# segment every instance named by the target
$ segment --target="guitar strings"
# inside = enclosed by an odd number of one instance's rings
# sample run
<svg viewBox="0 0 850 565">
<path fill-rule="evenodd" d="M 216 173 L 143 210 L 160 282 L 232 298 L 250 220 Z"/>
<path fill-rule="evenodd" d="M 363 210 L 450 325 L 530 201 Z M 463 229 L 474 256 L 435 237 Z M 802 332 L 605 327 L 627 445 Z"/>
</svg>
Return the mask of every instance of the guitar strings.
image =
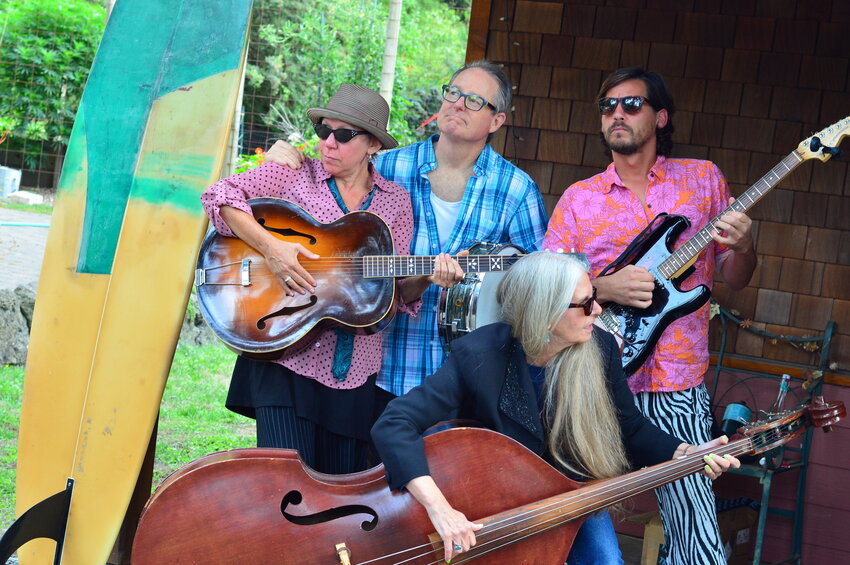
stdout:
<svg viewBox="0 0 850 565">
<path fill-rule="evenodd" d="M 484 540 L 474 547 L 474 554 L 466 557 L 462 554 L 457 557 L 457 562 L 462 563 L 559 526 L 565 522 L 593 513 L 618 501 L 665 484 L 670 477 L 679 473 L 690 474 L 692 466 L 698 461 L 702 462 L 703 454 L 699 453 L 678 459 L 675 464 L 667 465 L 661 470 L 639 470 L 619 478 L 581 487 L 578 493 L 569 493 L 545 506 L 490 523 L 477 535 Z M 715 451 L 718 456 L 755 452 L 788 436 L 781 428 L 791 428 L 799 419 L 793 421 L 740 440 L 719 447 Z M 427 548 L 424 552 L 397 562 L 401 564 L 426 556 L 441 549 L 430 544 L 423 544 L 360 563 L 364 565 L 414 551 Z M 559 516 L 518 528 L 517 526 L 553 511 L 566 511 L 579 504 L 578 513 L 574 509 L 567 520 Z M 611 495 L 599 498 L 593 506 L 581 508 L 584 499 L 599 496 L 599 488 Z M 497 533 L 510 527 L 508 534 Z M 439 559 L 428 564 L 434 565 L 443 561 Z M 639 484 L 633 482 L 638 478 L 642 479 Z M 616 490 L 625 486 L 624 491 Z M 486 538 L 494 534 L 495 538 Z"/>
<path fill-rule="evenodd" d="M 418 274 L 431 274 L 434 268 L 428 268 L 426 273 L 421 270 L 434 264 L 435 258 L 428 256 L 365 256 L 355 257 L 333 256 L 306 261 L 300 265 L 308 268 L 308 272 L 335 272 L 347 274 L 361 274 L 368 270 L 370 278 L 391 278 L 397 276 L 414 276 Z M 471 272 L 488 272 L 500 269 L 500 267 L 512 265 L 519 257 L 515 256 L 485 256 L 463 256 L 452 257 Z M 240 280 L 242 260 L 202 268 L 210 276 L 227 276 L 227 271 L 222 275 L 222 270 L 232 266 L 232 276 Z M 250 262 L 249 270 L 252 277 L 275 277 L 263 258 L 249 258 Z M 473 265 L 477 261 L 480 265 Z"/>
</svg>

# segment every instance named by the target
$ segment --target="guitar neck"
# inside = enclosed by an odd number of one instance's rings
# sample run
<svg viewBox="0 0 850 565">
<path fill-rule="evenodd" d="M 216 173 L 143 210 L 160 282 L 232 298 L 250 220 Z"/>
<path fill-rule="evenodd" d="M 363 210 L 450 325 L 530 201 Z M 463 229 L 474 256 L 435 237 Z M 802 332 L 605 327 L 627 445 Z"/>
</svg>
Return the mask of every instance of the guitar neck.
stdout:
<svg viewBox="0 0 850 565">
<path fill-rule="evenodd" d="M 749 209 L 791 172 L 805 160 L 796 152 L 791 152 L 739 197 L 720 214 L 710 221 L 687 241 L 674 251 L 659 267 L 660 274 L 668 279 L 678 275 L 681 270 L 692 263 L 695 257 L 705 249 L 712 240 L 711 232 L 715 230 L 715 224 L 722 215 L 730 211 L 745 212 Z"/>
<path fill-rule="evenodd" d="M 364 256 L 362 259 L 364 278 L 406 277 L 428 275 L 433 274 L 435 261 L 437 256 Z M 464 272 L 498 272 L 508 270 L 522 255 L 463 255 L 453 256 Z"/>
</svg>

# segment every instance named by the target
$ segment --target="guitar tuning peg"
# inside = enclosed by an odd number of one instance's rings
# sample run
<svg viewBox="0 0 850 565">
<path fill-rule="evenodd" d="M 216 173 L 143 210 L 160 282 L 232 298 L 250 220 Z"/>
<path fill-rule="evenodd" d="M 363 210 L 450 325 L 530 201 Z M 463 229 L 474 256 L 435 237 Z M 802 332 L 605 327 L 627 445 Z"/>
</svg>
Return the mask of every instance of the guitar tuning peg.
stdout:
<svg viewBox="0 0 850 565">
<path fill-rule="evenodd" d="M 842 156 L 842 152 L 840 148 L 836 147 L 828 147 L 824 146 L 823 148 L 823 152 L 828 154 L 836 158 L 840 158 Z"/>
</svg>

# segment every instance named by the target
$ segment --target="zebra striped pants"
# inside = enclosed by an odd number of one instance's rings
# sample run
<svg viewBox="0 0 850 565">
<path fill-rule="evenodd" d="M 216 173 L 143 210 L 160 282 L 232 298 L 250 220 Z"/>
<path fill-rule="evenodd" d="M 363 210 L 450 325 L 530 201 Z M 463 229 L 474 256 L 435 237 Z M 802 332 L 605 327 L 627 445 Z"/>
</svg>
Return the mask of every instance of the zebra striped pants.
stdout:
<svg viewBox="0 0 850 565">
<path fill-rule="evenodd" d="M 710 479 L 701 474 L 696 474 L 656 489 L 655 494 L 660 508 L 665 539 L 668 551 L 667 565 L 724 565 L 726 560 L 716 518 L 715 498 Z M 686 442 L 696 445 L 709 441 L 711 424 L 710 399 L 703 383 L 689 390 L 670 392 L 643 392 L 635 394 L 635 402 L 641 412 L 661 429 Z"/>
</svg>

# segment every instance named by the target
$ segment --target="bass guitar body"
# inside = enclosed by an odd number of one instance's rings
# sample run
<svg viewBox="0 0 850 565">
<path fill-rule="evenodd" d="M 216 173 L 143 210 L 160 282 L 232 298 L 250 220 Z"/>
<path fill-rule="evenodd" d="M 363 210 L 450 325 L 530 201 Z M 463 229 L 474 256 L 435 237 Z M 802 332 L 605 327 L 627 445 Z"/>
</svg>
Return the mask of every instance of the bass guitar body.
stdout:
<svg viewBox="0 0 850 565">
<path fill-rule="evenodd" d="M 272 198 L 249 199 L 256 222 L 283 241 L 297 243 L 327 259 L 302 259 L 301 264 L 316 279 L 315 294 L 287 296 L 282 283 L 267 267 L 264 256 L 238 238 L 225 237 L 210 229 L 201 247 L 195 283 L 201 311 L 215 333 L 230 347 L 246 355 L 269 358 L 279 356 L 281 350 L 294 344 L 312 332 L 336 326 L 351 333 L 374 333 L 384 328 L 391 320 L 394 313 L 395 283 L 393 278 L 364 278 L 362 263 L 349 259 L 369 255 L 394 255 L 394 245 L 389 227 L 378 215 L 365 211 L 352 212 L 329 224 L 320 223 L 298 206 L 284 200 Z"/>
<path fill-rule="evenodd" d="M 333 563 L 431 565 L 443 562 L 443 546 L 424 509 L 408 492 L 389 491 L 383 466 L 352 475 L 323 475 L 304 466 L 294 450 L 248 449 L 213 454 L 193 462 L 167 479 L 149 501 L 134 540 L 132 559 L 133 565 L 188 564 L 280 564 L 325 565 Z M 473 521 L 542 500 L 579 486 L 515 441 L 486 429 L 455 428 L 424 438 L 430 473 L 452 505 Z M 476 548 L 455 558 L 460 564 L 472 559 L 480 565 L 512 564 L 563 565 L 582 518 L 554 526 L 541 520 L 526 518 L 526 527 L 516 531 L 515 522 L 502 526 L 491 520 L 493 534 L 480 536 Z M 341 561 L 340 552 L 346 553 L 347 561 Z"/>
<path fill-rule="evenodd" d="M 635 252 L 626 257 L 621 257 L 611 266 L 611 273 L 631 263 L 645 268 L 656 278 L 651 306 L 642 309 L 609 302 L 602 305 L 604 310 L 600 320 L 604 326 L 615 334 L 621 343 L 623 368 L 627 375 L 632 374 L 641 366 L 652 352 L 660 336 L 670 323 L 697 310 L 707 302 L 712 292 L 704 284 L 687 291 L 680 291 L 679 284 L 685 275 L 669 279 L 657 270 L 671 255 L 673 246 L 681 233 L 691 224 L 685 216 L 665 214 L 659 225 L 649 233 Z"/>
</svg>

